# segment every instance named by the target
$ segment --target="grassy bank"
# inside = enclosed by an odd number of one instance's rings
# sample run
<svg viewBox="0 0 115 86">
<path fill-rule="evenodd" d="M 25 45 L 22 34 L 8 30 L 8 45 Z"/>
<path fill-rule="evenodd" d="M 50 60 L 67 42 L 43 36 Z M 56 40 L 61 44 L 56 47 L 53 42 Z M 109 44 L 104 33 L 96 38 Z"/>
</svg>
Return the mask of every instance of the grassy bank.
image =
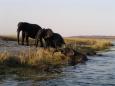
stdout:
<svg viewBox="0 0 115 86">
<path fill-rule="evenodd" d="M 84 53 L 88 55 L 92 55 L 96 53 L 96 51 L 101 51 L 107 49 L 111 46 L 112 46 L 112 44 L 109 40 L 103 39 L 98 39 L 84 38 L 65 38 L 65 41 L 67 45 L 67 47 L 69 47 Z"/>
<path fill-rule="evenodd" d="M 54 71 L 51 69 L 55 69 L 60 68 L 65 65 L 67 65 L 68 59 L 65 55 L 61 54 L 61 52 L 55 52 L 54 54 L 54 49 L 44 49 L 42 48 L 36 49 L 31 48 L 26 51 L 21 50 L 18 55 L 12 55 L 8 52 L 1 52 L 0 55 L 0 65 L 2 65 L 10 67 L 27 67 L 39 69 L 41 71 Z"/>
<path fill-rule="evenodd" d="M 22 70 L 23 68 L 28 70 L 28 68 L 32 70 L 34 70 L 38 72 L 42 71 L 43 72 L 47 71 L 58 72 L 60 71 L 60 68 L 65 67 L 63 66 L 68 65 L 68 63 L 69 57 L 67 57 L 63 54 L 60 52 L 54 52 L 54 49 L 51 48 L 47 49 L 41 48 L 37 48 L 33 47 L 35 48 L 31 48 L 25 51 L 24 50 L 20 50 L 17 55 L 9 53 L 7 50 L 3 52 L 0 52 L 0 69 L 3 69 L 0 72 L 0 74 L 5 73 L 19 73 L 23 72 Z M 95 55 L 96 53 L 96 51 L 104 50 L 108 48 L 112 45 L 110 41 L 103 39 L 98 39 L 76 38 L 64 38 L 66 43 L 66 47 L 68 47 L 76 50 L 87 55 Z M 8 41 L 16 41 L 16 37 L 1 37 L 0 39 L 1 39 L 5 41 L 7 40 Z M 10 70 L 8 71 L 5 70 Z M 26 74 L 28 74 L 27 72 Z"/>
<path fill-rule="evenodd" d="M 65 42 L 66 42 L 67 46 L 71 46 L 71 48 L 78 49 L 79 47 L 84 48 L 86 47 L 91 48 L 96 51 L 104 50 L 105 49 L 109 48 L 112 44 L 109 40 L 105 39 L 100 38 L 102 39 L 92 38 L 74 38 L 70 37 L 72 38 L 67 37 L 69 38 L 64 38 Z M 14 36 L 0 36 L 0 39 L 7 41 L 17 41 L 17 38 Z M 31 40 L 30 38 L 30 42 L 33 42 L 32 38 Z"/>
</svg>

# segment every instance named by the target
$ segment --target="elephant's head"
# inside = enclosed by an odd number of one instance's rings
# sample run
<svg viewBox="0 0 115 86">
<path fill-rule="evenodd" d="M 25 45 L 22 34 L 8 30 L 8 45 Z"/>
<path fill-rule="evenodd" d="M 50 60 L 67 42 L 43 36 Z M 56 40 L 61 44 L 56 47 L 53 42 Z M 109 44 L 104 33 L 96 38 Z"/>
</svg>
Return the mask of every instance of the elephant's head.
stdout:
<svg viewBox="0 0 115 86">
<path fill-rule="evenodd" d="M 50 38 L 53 34 L 53 33 L 52 29 L 48 28 L 46 30 L 45 28 L 44 35 L 44 39 Z"/>
<path fill-rule="evenodd" d="M 49 29 L 42 28 L 44 29 L 39 30 L 37 33 L 36 38 L 36 42 L 35 43 L 37 47 L 38 43 L 38 40 L 40 40 L 42 44 L 42 38 L 45 39 L 47 39 L 53 35 L 53 31 L 52 30 L 48 28 Z M 45 44 L 46 44 L 46 43 L 45 42 Z"/>
<path fill-rule="evenodd" d="M 19 45 L 19 39 L 20 31 L 24 31 L 23 30 L 25 26 L 25 22 L 19 22 L 17 26 L 18 26 L 17 31 L 17 39 Z"/>
<path fill-rule="evenodd" d="M 49 29 L 44 29 L 44 28 L 40 30 L 39 30 L 37 34 L 37 38 L 42 38 L 46 39 L 52 36 L 53 35 L 53 31 L 52 30 L 48 28 Z"/>
</svg>

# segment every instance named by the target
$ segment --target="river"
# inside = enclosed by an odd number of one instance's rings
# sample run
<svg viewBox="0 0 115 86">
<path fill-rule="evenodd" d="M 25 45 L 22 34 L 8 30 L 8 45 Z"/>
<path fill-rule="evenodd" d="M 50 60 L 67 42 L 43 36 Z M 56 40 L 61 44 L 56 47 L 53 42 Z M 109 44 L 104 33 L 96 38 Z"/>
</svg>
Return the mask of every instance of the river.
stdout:
<svg viewBox="0 0 115 86">
<path fill-rule="evenodd" d="M 0 86 L 115 86 L 115 47 L 113 46 L 110 50 L 106 52 L 101 52 L 102 56 L 88 56 L 89 60 L 84 64 L 80 64 L 73 67 L 67 67 L 63 69 L 63 73 L 60 76 L 60 77 L 52 79 L 46 80 L 34 80 L 30 79 L 24 80 L 17 80 L 13 78 L 17 76 L 15 75 L 0 75 Z"/>
</svg>

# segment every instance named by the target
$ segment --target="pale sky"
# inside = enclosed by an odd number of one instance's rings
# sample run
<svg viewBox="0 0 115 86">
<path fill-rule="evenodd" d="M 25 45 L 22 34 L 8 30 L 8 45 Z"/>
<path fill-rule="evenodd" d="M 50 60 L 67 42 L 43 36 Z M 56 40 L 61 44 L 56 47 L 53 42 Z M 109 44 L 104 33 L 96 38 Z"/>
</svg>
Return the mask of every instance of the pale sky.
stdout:
<svg viewBox="0 0 115 86">
<path fill-rule="evenodd" d="M 115 0 L 0 0 L 0 35 L 9 35 L 16 34 L 17 26 L 18 22 L 25 22 L 34 23 L 40 25 L 41 27 L 45 27 L 52 28 L 53 31 L 59 33 L 63 36 L 67 36 L 86 35 L 115 35 Z"/>
</svg>

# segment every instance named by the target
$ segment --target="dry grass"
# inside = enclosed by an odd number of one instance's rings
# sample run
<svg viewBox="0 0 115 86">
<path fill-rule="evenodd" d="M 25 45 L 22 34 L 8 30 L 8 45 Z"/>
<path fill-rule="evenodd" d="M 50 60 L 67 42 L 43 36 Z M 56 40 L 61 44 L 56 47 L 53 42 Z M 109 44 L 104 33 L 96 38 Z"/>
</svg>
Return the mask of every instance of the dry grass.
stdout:
<svg viewBox="0 0 115 86">
<path fill-rule="evenodd" d="M 77 48 L 78 46 L 85 47 L 89 47 L 97 51 L 99 50 L 103 50 L 106 49 L 112 45 L 110 41 L 108 40 L 102 39 L 98 39 L 84 38 L 65 38 L 65 42 L 68 44 L 71 44 L 73 48 Z"/>
<path fill-rule="evenodd" d="M 54 50 L 52 49 L 46 49 L 40 48 L 36 50 L 30 49 L 29 50 L 28 55 L 26 51 L 26 53 L 24 52 L 20 52 L 19 57 L 21 61 L 21 63 L 28 64 L 36 66 L 37 65 L 45 65 L 43 64 L 48 65 L 62 65 L 66 63 L 64 62 L 68 59 L 62 54 L 60 53 L 62 52 L 59 52 L 53 53 Z"/>
<path fill-rule="evenodd" d="M 64 38 L 66 43 L 68 44 L 66 45 L 71 45 L 71 47 L 75 48 L 79 47 L 83 47 L 83 46 L 92 48 L 93 49 L 99 51 L 97 50 L 102 50 L 106 49 L 112 45 L 112 44 L 109 40 L 105 39 L 101 39 L 93 38 L 94 39 L 90 38 Z M 10 41 L 17 41 L 17 40 L 16 36 L 0 36 L 0 39 Z M 33 42 L 33 39 L 30 39 L 30 44 L 34 43 Z"/>
<path fill-rule="evenodd" d="M 55 52 L 54 54 L 54 49 L 48 48 L 50 49 L 38 48 L 39 49 L 33 48 L 31 48 L 26 51 L 22 50 L 21 49 L 19 53 L 18 51 L 18 55 L 13 55 L 10 53 L 6 51 L 0 53 L 0 63 L 2 66 L 0 66 L 1 68 L 4 64 L 6 66 L 14 67 L 18 68 L 16 67 L 22 67 L 35 68 L 40 70 L 38 71 L 49 71 L 56 68 L 60 68 L 64 66 L 64 65 L 68 65 L 69 58 L 64 55 L 60 52 Z M 65 38 L 65 43 L 66 41 L 67 47 L 68 47 L 72 48 L 82 53 L 89 55 L 94 55 L 95 53 L 95 51 L 102 50 L 109 48 L 111 46 L 111 42 L 107 40 L 103 39 L 98 39 L 76 38 Z M 10 40 L 15 41 L 16 41 L 16 37 L 13 36 L 7 37 L 8 36 L 4 37 L 0 36 L 0 39 L 5 40 L 12 41 Z M 4 69 L 7 70 L 7 69 L 8 68 Z"/>
<path fill-rule="evenodd" d="M 14 56 L 7 52 L 4 52 L 0 53 L 0 64 L 3 64 L 9 66 L 14 66 L 12 67 L 17 66 L 15 67 L 20 66 L 22 66 L 20 65 L 25 66 L 36 67 L 38 69 L 42 70 L 47 71 L 51 69 L 60 68 L 65 65 L 67 65 L 68 61 L 68 57 L 64 56 L 66 55 L 61 54 L 61 52 L 57 52 L 53 53 L 54 50 L 52 49 L 44 49 L 42 48 L 34 50 L 36 49 L 32 49 L 30 48 L 29 50 L 25 52 L 26 51 L 20 51 L 19 54 Z"/>
</svg>

